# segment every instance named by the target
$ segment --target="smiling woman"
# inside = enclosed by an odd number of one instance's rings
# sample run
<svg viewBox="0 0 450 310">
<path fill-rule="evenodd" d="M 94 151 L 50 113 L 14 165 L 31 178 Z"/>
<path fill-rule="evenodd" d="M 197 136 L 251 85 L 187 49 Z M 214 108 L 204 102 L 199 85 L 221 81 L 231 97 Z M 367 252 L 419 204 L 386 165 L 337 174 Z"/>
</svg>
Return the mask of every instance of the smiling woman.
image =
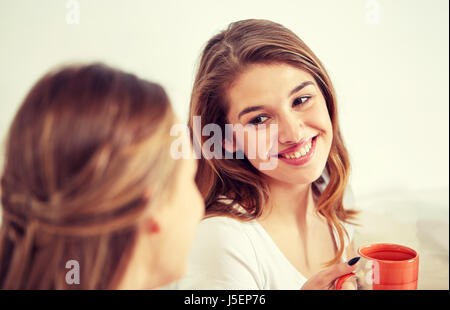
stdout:
<svg viewBox="0 0 450 310">
<path fill-rule="evenodd" d="M 215 288 L 220 289 L 325 289 L 334 288 L 335 279 L 353 270 L 357 265 L 343 262 L 355 255 L 351 245 L 352 231 L 351 222 L 357 212 L 344 208 L 343 201 L 349 175 L 350 164 L 339 126 L 335 93 L 331 82 L 321 62 L 300 38 L 280 24 L 265 20 L 244 20 L 236 22 L 209 40 L 203 51 L 192 93 L 189 125 L 196 143 L 204 146 L 208 139 L 194 125 L 195 118 L 200 116 L 204 124 L 214 123 L 223 130 L 228 124 L 244 127 L 243 138 L 236 137 L 236 144 L 223 143 L 222 147 L 229 152 L 243 153 L 245 158 L 200 158 L 196 181 L 205 200 L 207 218 L 201 224 L 190 260 L 187 276 L 174 286 L 183 289 Z M 259 167 L 273 158 L 278 159 L 279 164 L 273 169 L 264 170 Z M 251 157 L 251 150 L 262 149 L 269 157 Z M 271 126 L 277 126 L 276 140 L 269 131 Z"/>
<path fill-rule="evenodd" d="M 276 124 L 278 128 L 278 148 L 282 151 L 277 154 L 282 163 L 276 168 L 263 174 L 274 180 L 281 180 L 294 184 L 305 184 L 319 178 L 322 172 L 330 150 L 332 137 L 332 126 L 327 110 L 326 102 L 312 76 L 308 73 L 286 64 L 252 64 L 244 71 L 228 90 L 229 105 L 228 120 L 232 123 L 239 123 L 252 126 L 262 124 Z M 248 135 L 244 143 L 247 147 L 243 152 L 248 154 L 248 147 L 253 146 L 259 148 L 260 140 L 254 140 Z M 260 159 L 253 160 L 249 158 L 250 163 L 257 168 L 260 164 Z M 265 103 L 254 107 L 253 102 Z M 308 164 L 313 158 L 315 163 Z"/>
</svg>

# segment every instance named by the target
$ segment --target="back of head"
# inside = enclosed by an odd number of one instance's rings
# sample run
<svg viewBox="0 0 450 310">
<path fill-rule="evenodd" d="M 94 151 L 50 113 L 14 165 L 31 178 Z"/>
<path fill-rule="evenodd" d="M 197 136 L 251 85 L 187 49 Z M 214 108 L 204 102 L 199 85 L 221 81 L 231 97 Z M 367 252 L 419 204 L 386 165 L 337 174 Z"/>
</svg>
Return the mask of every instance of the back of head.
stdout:
<svg viewBox="0 0 450 310">
<path fill-rule="evenodd" d="M 39 80 L 26 97 L 10 127 L 6 148 L 5 164 L 1 182 L 3 220 L 0 232 L 0 289 L 63 289 L 67 288 L 92 289 L 116 288 L 126 266 L 136 238 L 136 224 L 149 204 L 145 196 L 150 186 L 154 193 L 161 192 L 157 189 L 166 187 L 175 170 L 174 163 L 167 160 L 169 153 L 169 130 L 175 119 L 165 92 L 159 85 L 142 80 L 133 75 L 99 64 L 80 66 L 69 66 L 49 73 Z M 80 263 L 81 285 L 70 286 L 65 282 L 66 264 L 70 259 Z M 151 200 L 158 199 L 152 195 Z"/>
</svg>

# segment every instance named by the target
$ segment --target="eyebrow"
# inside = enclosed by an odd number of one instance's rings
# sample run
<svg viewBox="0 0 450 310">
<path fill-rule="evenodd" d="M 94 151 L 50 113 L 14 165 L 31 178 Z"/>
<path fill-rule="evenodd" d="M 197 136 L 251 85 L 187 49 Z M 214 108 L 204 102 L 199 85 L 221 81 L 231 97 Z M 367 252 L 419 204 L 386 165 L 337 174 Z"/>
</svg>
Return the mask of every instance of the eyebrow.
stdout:
<svg viewBox="0 0 450 310">
<path fill-rule="evenodd" d="M 238 119 L 239 119 L 245 114 L 255 111 L 260 110 L 264 108 L 264 106 L 251 106 L 253 107 L 249 107 L 242 110 L 238 115 Z"/>
<path fill-rule="evenodd" d="M 296 87 L 289 93 L 289 97 L 291 96 L 305 87 L 309 85 L 313 85 L 315 84 L 311 81 L 306 81 L 302 83 Z"/>
<path fill-rule="evenodd" d="M 239 119 L 245 114 L 259 110 L 263 109 L 265 107 L 261 105 L 259 105 L 257 106 L 248 107 L 242 110 L 238 115 L 238 119 Z M 315 84 L 311 81 L 307 81 L 303 82 L 290 91 L 289 96 L 288 94 L 289 98 L 291 96 L 305 87 L 309 85 L 313 85 Z"/>
</svg>

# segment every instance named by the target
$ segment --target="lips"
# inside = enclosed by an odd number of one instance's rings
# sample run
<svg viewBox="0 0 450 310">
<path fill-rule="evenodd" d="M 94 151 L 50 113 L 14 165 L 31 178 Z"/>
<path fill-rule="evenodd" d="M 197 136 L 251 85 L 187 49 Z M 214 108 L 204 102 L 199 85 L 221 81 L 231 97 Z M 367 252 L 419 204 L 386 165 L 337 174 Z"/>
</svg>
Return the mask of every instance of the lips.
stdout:
<svg viewBox="0 0 450 310">
<path fill-rule="evenodd" d="M 317 136 L 311 139 L 310 139 L 305 143 L 296 145 L 295 148 L 291 148 L 284 151 L 278 157 L 281 161 L 293 166 L 301 166 L 307 164 L 314 157 L 316 149 Z M 291 152 L 290 149 L 296 150 L 295 152 Z"/>
<path fill-rule="evenodd" d="M 316 136 L 306 139 L 301 142 L 294 145 L 293 146 L 286 149 L 279 153 L 278 152 L 278 157 L 286 158 L 295 157 L 300 157 L 306 154 L 311 149 L 313 140 L 318 136 L 316 134 Z"/>
</svg>

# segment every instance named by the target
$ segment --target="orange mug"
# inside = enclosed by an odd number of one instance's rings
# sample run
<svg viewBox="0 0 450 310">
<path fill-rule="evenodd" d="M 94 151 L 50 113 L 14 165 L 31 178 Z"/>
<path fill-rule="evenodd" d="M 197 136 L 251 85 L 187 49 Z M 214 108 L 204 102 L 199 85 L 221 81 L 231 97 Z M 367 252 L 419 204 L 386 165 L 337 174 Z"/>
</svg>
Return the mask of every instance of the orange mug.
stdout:
<svg viewBox="0 0 450 310">
<path fill-rule="evenodd" d="M 373 290 L 417 290 L 419 262 L 419 257 L 416 251 L 408 247 L 396 244 L 380 243 L 363 246 L 358 249 L 358 253 L 361 257 L 359 266 L 355 272 L 343 276 L 338 279 L 335 286 L 337 290 L 341 289 L 343 282 L 351 277 L 357 277 L 358 289 Z"/>
</svg>

